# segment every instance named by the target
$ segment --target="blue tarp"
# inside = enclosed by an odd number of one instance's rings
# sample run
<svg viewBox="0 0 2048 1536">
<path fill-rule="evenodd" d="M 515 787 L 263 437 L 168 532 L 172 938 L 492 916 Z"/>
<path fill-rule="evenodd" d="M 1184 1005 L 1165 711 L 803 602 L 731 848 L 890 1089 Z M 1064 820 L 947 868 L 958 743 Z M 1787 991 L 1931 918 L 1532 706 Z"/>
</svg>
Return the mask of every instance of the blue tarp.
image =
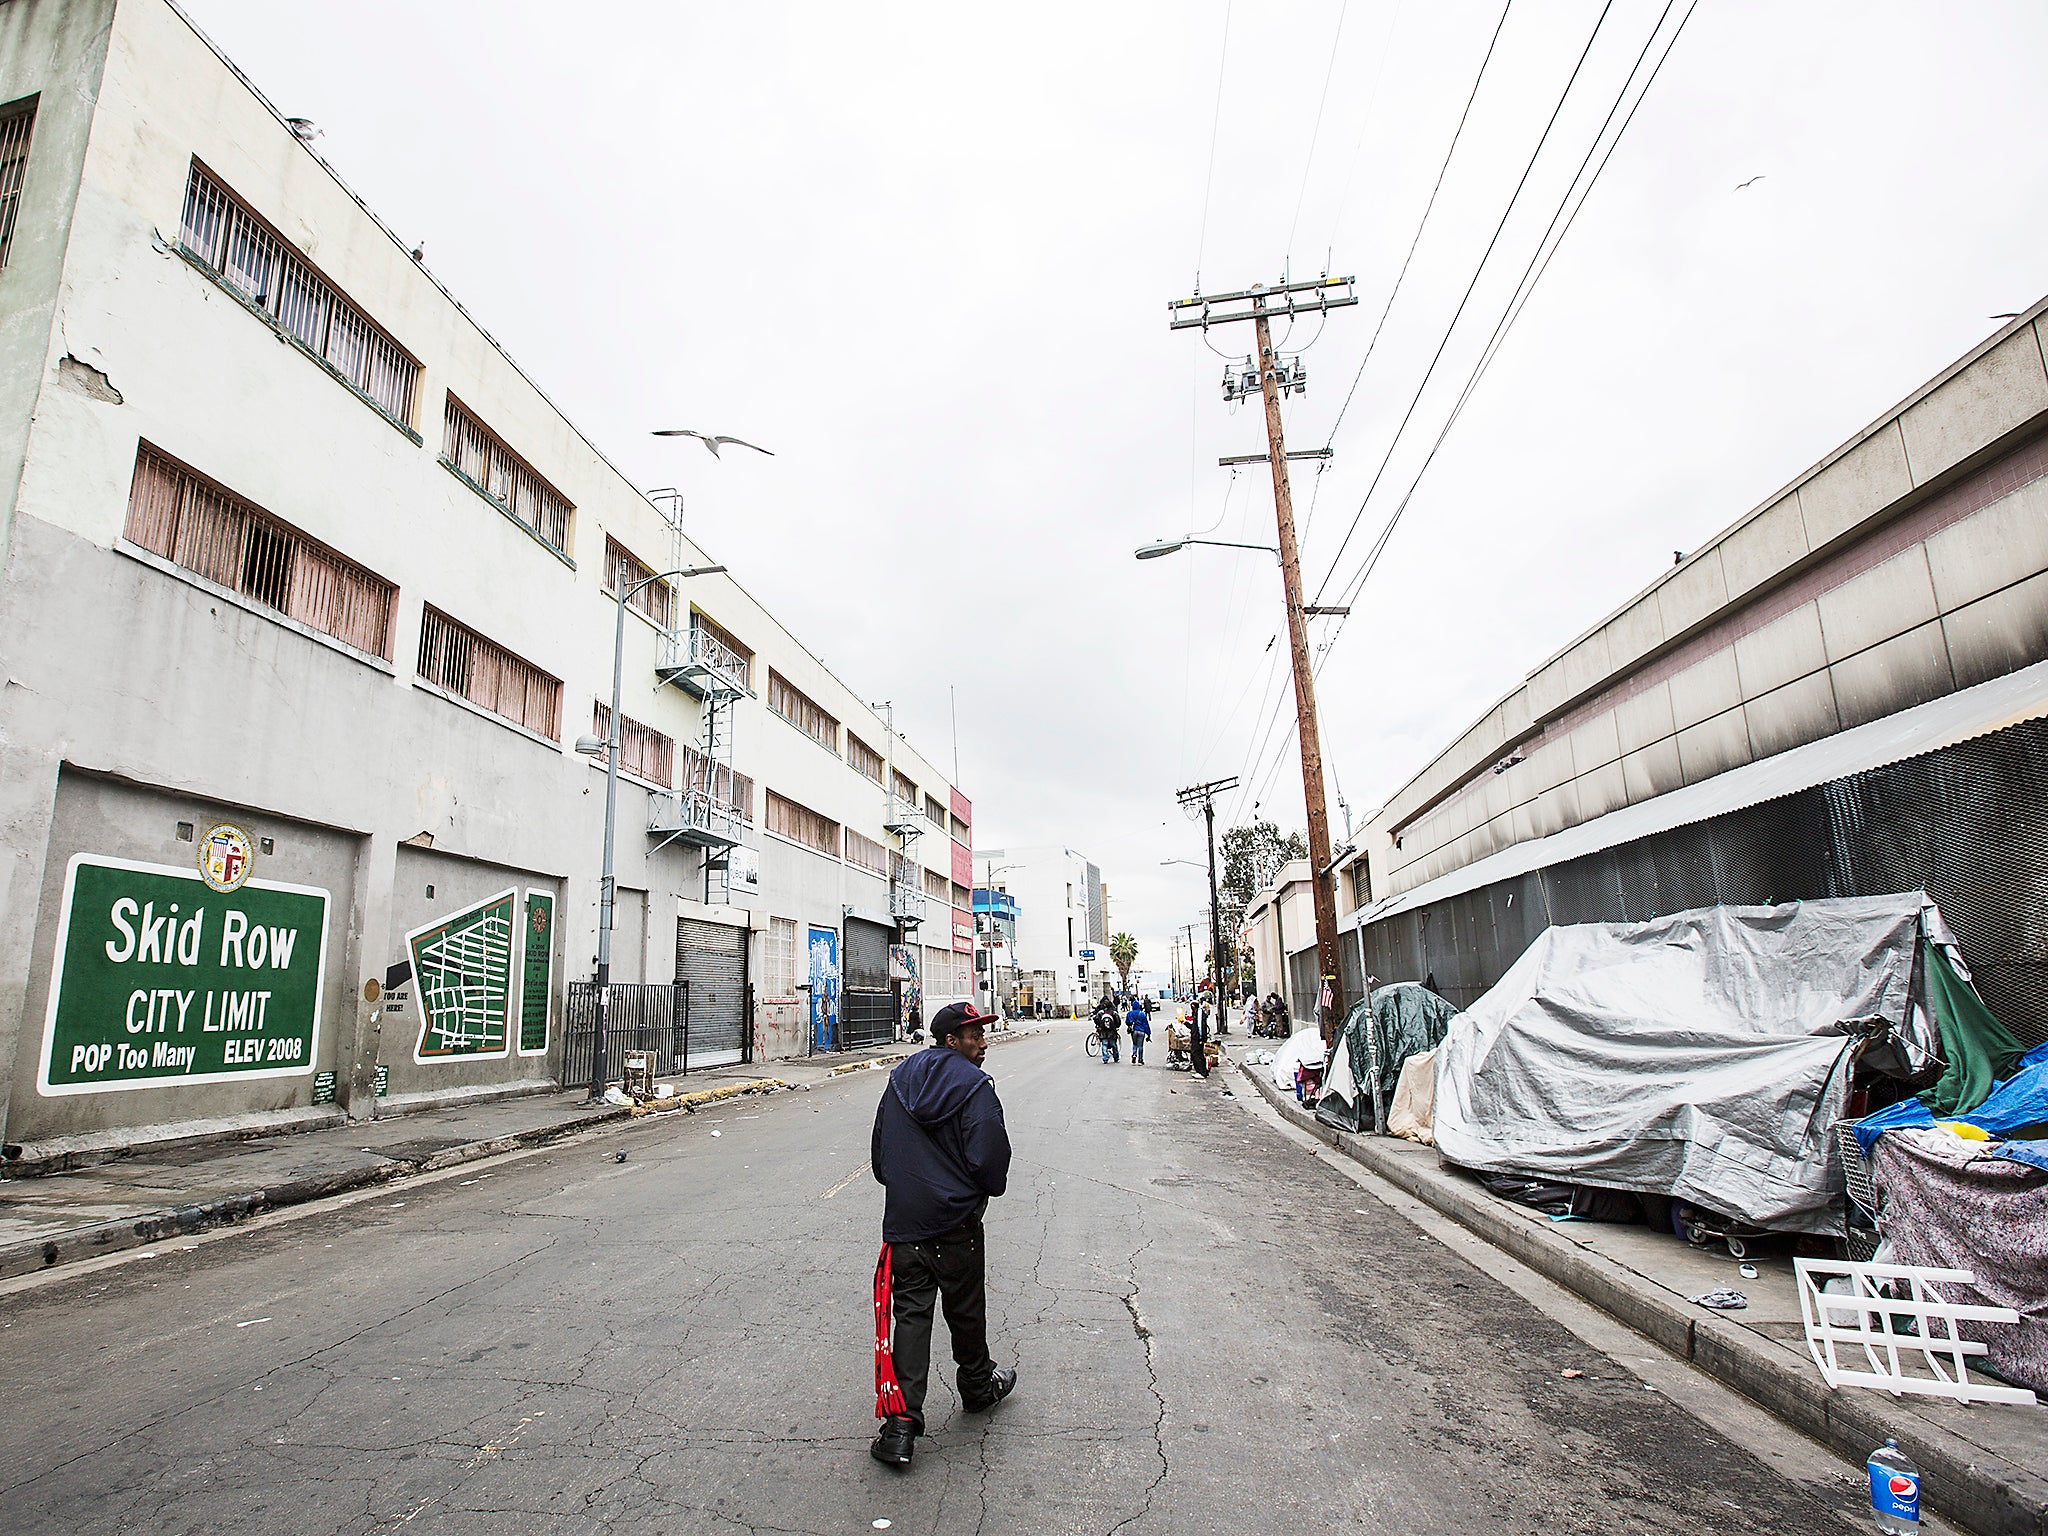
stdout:
<svg viewBox="0 0 2048 1536">
<path fill-rule="evenodd" d="M 2048 1123 L 2048 1045 L 2039 1046 L 2022 1057 L 2013 1075 L 1995 1088 L 1974 1110 L 1944 1118 L 1978 1126 L 1994 1137 L 2007 1138 L 2024 1129 Z M 1937 1120 L 1917 1098 L 1909 1098 L 1857 1121 L 1854 1131 L 1861 1152 L 1867 1157 L 1878 1135 L 1884 1131 L 1932 1126 Z"/>
</svg>

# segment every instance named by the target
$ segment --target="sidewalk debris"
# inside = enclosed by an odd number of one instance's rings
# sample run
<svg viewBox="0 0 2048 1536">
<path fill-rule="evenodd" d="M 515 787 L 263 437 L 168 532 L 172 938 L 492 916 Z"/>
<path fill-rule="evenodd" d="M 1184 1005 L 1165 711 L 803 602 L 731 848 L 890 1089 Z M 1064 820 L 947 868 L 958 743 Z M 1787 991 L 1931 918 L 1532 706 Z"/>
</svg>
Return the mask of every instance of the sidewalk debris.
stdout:
<svg viewBox="0 0 2048 1536">
<path fill-rule="evenodd" d="M 1706 1292 L 1688 1299 L 1695 1304 L 1718 1310 L 1744 1310 L 1748 1304 L 1746 1294 L 1739 1290 L 1723 1288 Z"/>
</svg>

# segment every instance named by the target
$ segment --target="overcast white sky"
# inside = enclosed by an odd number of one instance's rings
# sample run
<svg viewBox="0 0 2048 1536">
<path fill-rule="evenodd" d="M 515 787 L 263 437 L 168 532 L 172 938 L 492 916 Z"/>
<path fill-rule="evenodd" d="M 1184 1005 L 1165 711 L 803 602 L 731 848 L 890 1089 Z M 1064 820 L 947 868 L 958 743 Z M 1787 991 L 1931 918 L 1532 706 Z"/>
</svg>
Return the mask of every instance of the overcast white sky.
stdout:
<svg viewBox="0 0 2048 1536">
<path fill-rule="evenodd" d="M 683 485 L 695 534 L 857 690 L 897 700 L 899 722 L 929 756 L 950 761 L 948 688 L 958 688 L 960 772 L 983 846 L 1058 841 L 1094 857 L 1149 966 L 1201 903 L 1199 836 L 1172 803 L 1179 785 L 1239 772 L 1249 787 L 1225 812 L 1302 823 L 1291 731 L 1259 739 L 1285 673 L 1277 574 L 1265 556 L 1207 549 L 1137 566 L 1134 545 L 1194 528 L 1257 543 L 1273 536 L 1264 470 L 1232 482 L 1215 458 L 1264 447 L 1257 409 L 1225 406 L 1219 357 L 1165 322 L 1168 299 L 1330 270 L 1360 278 L 1361 304 L 1335 315 L 1304 354 L 1312 392 L 1287 408 L 1290 446 L 1321 446 L 1364 355 L 1496 21 L 1500 0 L 1236 0 L 1194 0 L 1022 6 L 781 4 L 184 0 L 193 16 L 284 110 L 322 125 L 320 149 L 601 448 L 644 486 Z M 1326 756 L 1359 820 L 1536 665 L 1976 342 L 2048 289 L 2048 10 L 2034 0 L 1933 4 L 1702 0 L 1585 210 L 1420 487 L 1321 675 Z M 1516 0 L 1422 246 L 1334 442 L 1334 469 L 1296 479 L 1310 585 L 1321 582 L 1596 19 L 1602 0 Z M 1348 577 L 1419 466 L 1663 3 L 1614 0 L 1548 147 L 1338 571 Z M 773 460 L 652 440 L 664 424 L 733 433 L 774 448 Z"/>
</svg>

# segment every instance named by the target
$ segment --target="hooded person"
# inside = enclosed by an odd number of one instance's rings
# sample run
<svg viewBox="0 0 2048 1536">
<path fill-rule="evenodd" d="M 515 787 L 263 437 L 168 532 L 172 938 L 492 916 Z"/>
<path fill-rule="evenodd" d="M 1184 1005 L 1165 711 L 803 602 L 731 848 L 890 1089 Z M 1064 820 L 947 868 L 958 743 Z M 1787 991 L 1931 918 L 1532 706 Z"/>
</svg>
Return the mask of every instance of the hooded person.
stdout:
<svg viewBox="0 0 2048 1536">
<path fill-rule="evenodd" d="M 988 1201 L 1006 1191 L 1011 1149 L 993 1079 L 980 1068 L 986 1054 L 985 1021 L 971 1002 L 941 1008 L 930 1020 L 933 1045 L 907 1058 L 892 1071 L 878 1108 L 871 1144 L 872 1170 L 886 1191 L 881 1248 L 875 1278 L 877 1417 L 883 1421 L 870 1455 L 897 1469 L 911 1466 L 915 1437 L 923 1432 L 935 1302 L 943 1304 L 963 1407 L 972 1414 L 990 1410 L 1015 1389 L 1016 1370 L 996 1367 L 987 1344 L 983 1217 Z"/>
</svg>

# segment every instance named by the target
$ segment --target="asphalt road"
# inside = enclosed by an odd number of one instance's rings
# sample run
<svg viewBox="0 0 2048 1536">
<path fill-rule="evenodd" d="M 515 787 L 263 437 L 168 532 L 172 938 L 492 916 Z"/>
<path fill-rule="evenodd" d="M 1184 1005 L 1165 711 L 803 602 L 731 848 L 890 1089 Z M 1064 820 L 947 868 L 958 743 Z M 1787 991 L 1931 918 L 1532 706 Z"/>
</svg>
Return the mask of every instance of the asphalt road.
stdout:
<svg viewBox="0 0 2048 1536">
<path fill-rule="evenodd" d="M 882 1198 L 865 1170 L 878 1074 L 591 1136 L 0 1294 L 0 1530 L 16 1536 L 110 1532 L 190 1533 L 859 1532 L 1181 1533 L 1340 1529 L 1422 1536 L 1492 1532 L 1845 1532 L 1865 1529 L 1850 1470 L 1612 1324 L 1591 1323 L 1527 1276 L 1419 1226 L 1214 1079 L 1088 1061 L 1075 1027 L 991 1051 L 1017 1151 L 1012 1189 L 988 1220 L 992 1340 L 1023 1377 L 1017 1395 L 989 1416 L 967 1417 L 938 1368 L 916 1467 L 905 1476 L 872 1463 L 870 1287 Z"/>
</svg>

